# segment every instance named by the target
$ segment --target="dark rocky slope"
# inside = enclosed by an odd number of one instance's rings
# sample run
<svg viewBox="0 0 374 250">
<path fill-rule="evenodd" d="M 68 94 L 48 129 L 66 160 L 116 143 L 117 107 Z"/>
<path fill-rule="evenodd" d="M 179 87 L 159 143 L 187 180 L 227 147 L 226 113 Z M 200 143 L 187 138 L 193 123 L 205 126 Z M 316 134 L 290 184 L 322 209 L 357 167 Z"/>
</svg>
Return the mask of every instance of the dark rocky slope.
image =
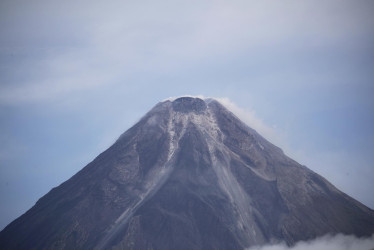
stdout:
<svg viewBox="0 0 374 250">
<path fill-rule="evenodd" d="M 327 233 L 354 234 L 358 236 L 371 235 L 374 231 L 374 212 L 370 209 L 341 192 L 322 177 L 284 155 L 282 150 L 268 142 L 252 129 L 247 126 L 215 100 L 186 97 L 159 103 L 135 125 L 122 135 L 117 142 L 70 179 L 41 198 L 30 210 L 7 226 L 0 234 L 0 249 L 205 249 L 242 249 L 249 246 L 283 240 L 292 245 L 295 241 L 311 239 Z"/>
</svg>

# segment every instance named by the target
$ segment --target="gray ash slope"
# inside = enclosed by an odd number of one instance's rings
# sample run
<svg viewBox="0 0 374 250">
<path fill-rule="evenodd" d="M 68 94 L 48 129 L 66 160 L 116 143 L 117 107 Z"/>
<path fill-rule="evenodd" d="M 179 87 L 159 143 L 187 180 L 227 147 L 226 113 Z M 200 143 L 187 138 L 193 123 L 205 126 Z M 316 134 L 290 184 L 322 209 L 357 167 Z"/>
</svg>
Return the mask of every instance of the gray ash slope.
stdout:
<svg viewBox="0 0 374 250">
<path fill-rule="evenodd" d="M 41 198 L 30 210 L 7 226 L 0 234 L 0 249 L 205 249 L 242 249 L 246 247 L 285 240 L 290 246 L 297 241 L 310 239 L 329 233 L 354 234 L 358 236 L 371 235 L 374 231 L 374 211 L 341 192 L 322 177 L 284 155 L 282 150 L 268 142 L 255 131 L 247 126 L 215 100 L 185 97 L 159 103 L 136 124 L 122 135 L 114 144 L 74 176 Z"/>
</svg>

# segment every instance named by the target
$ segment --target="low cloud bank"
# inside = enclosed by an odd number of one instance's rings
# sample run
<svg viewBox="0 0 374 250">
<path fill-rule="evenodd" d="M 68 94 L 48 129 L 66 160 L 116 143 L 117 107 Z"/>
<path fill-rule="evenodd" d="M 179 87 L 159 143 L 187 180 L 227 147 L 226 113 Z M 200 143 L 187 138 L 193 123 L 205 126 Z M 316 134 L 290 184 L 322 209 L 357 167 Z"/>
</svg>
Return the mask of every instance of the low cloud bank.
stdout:
<svg viewBox="0 0 374 250">
<path fill-rule="evenodd" d="M 374 233 L 371 237 L 365 238 L 358 238 L 354 236 L 350 235 L 346 235 L 338 234 L 339 235 L 331 236 L 327 235 L 327 236 L 320 237 L 314 240 L 308 241 L 304 241 L 298 242 L 294 247 L 289 247 L 284 243 L 273 245 L 268 245 L 262 246 L 252 247 L 246 250 L 317 250 L 315 249 L 322 250 L 374 250 Z"/>
</svg>

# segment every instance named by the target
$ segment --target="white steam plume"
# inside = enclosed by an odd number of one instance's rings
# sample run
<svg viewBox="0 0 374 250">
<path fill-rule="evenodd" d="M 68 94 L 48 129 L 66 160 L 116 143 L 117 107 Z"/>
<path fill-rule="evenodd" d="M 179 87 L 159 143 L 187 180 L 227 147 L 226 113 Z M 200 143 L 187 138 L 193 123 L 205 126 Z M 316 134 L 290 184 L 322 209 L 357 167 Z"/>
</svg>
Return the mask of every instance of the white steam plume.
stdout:
<svg viewBox="0 0 374 250">
<path fill-rule="evenodd" d="M 218 101 L 233 113 L 241 120 L 268 140 L 283 149 L 288 149 L 287 143 L 286 145 L 284 138 L 282 138 L 283 134 L 278 130 L 265 124 L 258 116 L 257 118 L 255 111 L 247 109 L 243 109 L 239 107 L 228 98 L 225 97 L 221 98 L 213 98 Z"/>
</svg>

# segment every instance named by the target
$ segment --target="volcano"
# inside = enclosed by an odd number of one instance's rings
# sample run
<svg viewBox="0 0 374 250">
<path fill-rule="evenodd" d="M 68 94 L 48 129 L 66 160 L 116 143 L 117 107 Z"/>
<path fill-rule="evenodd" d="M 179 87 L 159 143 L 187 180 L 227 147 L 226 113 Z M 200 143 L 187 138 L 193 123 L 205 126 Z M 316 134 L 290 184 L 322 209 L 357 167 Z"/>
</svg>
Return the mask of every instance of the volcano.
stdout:
<svg viewBox="0 0 374 250">
<path fill-rule="evenodd" d="M 180 249 L 243 249 L 251 246 L 284 241 L 291 246 L 298 241 L 312 239 L 322 235 L 339 233 L 366 236 L 374 233 L 374 211 L 340 191 L 324 178 L 286 156 L 283 152 L 241 121 L 216 100 L 185 97 L 176 99 L 160 102 L 137 123 L 123 134 L 113 145 L 71 178 L 42 197 L 31 209 L 7 226 L 0 234 L 0 249 L 150 249 L 157 250 Z"/>
</svg>

